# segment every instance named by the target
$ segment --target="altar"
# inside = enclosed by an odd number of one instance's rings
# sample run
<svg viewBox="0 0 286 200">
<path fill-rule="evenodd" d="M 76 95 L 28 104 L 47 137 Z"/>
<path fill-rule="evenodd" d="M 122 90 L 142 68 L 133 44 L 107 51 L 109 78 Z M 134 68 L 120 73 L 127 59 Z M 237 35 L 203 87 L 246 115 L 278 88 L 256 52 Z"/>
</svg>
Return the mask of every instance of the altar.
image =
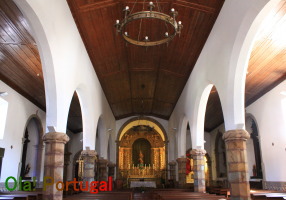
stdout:
<svg viewBox="0 0 286 200">
<path fill-rule="evenodd" d="M 167 161 L 166 156 L 166 146 L 164 134 L 160 133 L 155 129 L 145 125 L 138 125 L 132 127 L 125 132 L 120 139 L 118 143 L 118 164 L 117 177 L 121 179 L 125 182 L 127 187 L 134 188 L 138 187 L 153 188 L 159 187 L 160 183 L 159 179 L 160 180 L 166 180 L 166 165 Z"/>
<path fill-rule="evenodd" d="M 131 181 L 130 184 L 130 188 L 138 188 L 142 187 L 147 188 L 156 188 L 156 182 L 154 181 Z"/>
</svg>

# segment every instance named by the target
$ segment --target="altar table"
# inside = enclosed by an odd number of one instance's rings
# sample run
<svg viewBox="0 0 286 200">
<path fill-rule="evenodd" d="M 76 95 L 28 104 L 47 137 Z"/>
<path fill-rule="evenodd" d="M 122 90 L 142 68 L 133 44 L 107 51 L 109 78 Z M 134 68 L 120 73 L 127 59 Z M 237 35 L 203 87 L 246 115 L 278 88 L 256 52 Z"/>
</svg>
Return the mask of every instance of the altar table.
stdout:
<svg viewBox="0 0 286 200">
<path fill-rule="evenodd" d="M 131 181 L 130 184 L 130 188 L 142 187 L 151 188 L 156 188 L 156 182 L 154 181 Z"/>
</svg>

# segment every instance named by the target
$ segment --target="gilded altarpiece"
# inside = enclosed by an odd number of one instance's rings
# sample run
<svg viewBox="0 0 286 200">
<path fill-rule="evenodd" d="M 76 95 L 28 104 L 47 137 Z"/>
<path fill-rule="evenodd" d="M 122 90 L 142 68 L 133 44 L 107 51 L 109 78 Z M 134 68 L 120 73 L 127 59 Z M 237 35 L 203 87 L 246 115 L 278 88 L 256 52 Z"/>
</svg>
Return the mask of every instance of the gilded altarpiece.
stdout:
<svg viewBox="0 0 286 200">
<path fill-rule="evenodd" d="M 119 174 L 123 179 L 138 178 L 160 178 L 165 177 L 166 169 L 166 152 L 165 143 L 159 133 L 154 130 L 145 130 L 143 127 L 138 130 L 129 129 L 123 136 L 119 142 L 118 152 L 119 170 Z M 143 159 L 143 162 L 137 162 L 139 154 L 141 154 L 140 159 Z M 151 155 L 148 153 L 151 152 Z"/>
</svg>

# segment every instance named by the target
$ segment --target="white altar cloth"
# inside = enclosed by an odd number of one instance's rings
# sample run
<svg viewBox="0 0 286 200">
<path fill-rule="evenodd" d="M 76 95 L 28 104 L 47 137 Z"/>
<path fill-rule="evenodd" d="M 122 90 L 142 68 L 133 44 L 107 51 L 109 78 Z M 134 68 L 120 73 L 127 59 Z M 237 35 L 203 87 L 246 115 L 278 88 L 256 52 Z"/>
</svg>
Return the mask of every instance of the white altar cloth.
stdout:
<svg viewBox="0 0 286 200">
<path fill-rule="evenodd" d="M 143 187 L 156 188 L 156 182 L 154 181 L 131 181 L 130 184 L 130 188 Z"/>
</svg>

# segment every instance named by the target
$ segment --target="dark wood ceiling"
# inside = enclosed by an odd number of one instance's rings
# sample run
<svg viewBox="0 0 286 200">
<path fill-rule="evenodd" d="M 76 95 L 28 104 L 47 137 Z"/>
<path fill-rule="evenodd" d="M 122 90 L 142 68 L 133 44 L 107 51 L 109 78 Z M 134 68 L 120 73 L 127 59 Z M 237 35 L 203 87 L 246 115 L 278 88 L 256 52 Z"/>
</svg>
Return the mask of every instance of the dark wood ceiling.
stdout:
<svg viewBox="0 0 286 200">
<path fill-rule="evenodd" d="M 172 112 L 201 51 L 211 30 L 224 1 L 222 0 L 193 0 L 189 1 L 185 0 L 162 0 L 158 1 L 161 10 L 165 13 L 169 13 L 171 8 L 175 8 L 179 13 L 177 20 L 182 22 L 184 26 L 180 37 L 176 37 L 167 45 L 144 48 L 125 43 L 120 34 L 116 34 L 114 26 L 116 19 L 121 19 L 123 15 L 122 11 L 125 6 L 133 7 L 135 1 L 97 0 L 90 0 L 86 1 L 78 0 L 68 0 L 69 5 L 96 72 L 98 76 L 108 101 L 117 120 L 128 116 L 140 114 L 156 116 L 168 120 Z M 152 20 L 143 21 L 140 37 L 142 40 L 147 34 L 150 39 L 158 38 L 165 34 L 164 23 L 160 23 L 154 19 Z M 128 28 L 128 34 L 137 37 L 139 28 L 140 20 L 132 22 Z M 141 11 L 143 6 L 147 7 L 148 2 L 144 1 L 137 1 L 133 11 Z"/>
<path fill-rule="evenodd" d="M 32 36 L 29 26 L 27 22 L 13 1 L 5 0 L 1 0 L 0 3 L 0 79 L 5 82 L 41 108 L 45 109 L 45 95 L 43 78 L 40 58 L 35 41 Z"/>
<path fill-rule="evenodd" d="M 164 45 L 147 49 L 128 45 L 115 33 L 114 24 L 116 19 L 122 17 L 121 9 L 126 5 L 132 5 L 132 2 L 100 1 L 89 0 L 81 1 L 70 0 L 69 3 L 92 62 L 100 80 L 113 112 L 117 119 L 131 115 L 148 114 L 168 119 L 177 101 L 208 35 L 222 2 L 201 0 L 191 1 L 160 1 L 161 8 L 167 12 L 172 6 L 179 11 L 179 18 L 183 23 L 184 27 L 181 36 L 174 39 L 167 47 Z M 36 105 L 45 110 L 45 95 L 43 78 L 39 54 L 28 24 L 18 8 L 11 0 L 0 0 L 0 79 L 13 88 Z M 263 31 L 267 33 L 256 42 L 251 56 L 246 83 L 246 106 L 253 102 L 285 79 L 286 71 L 285 62 L 286 58 L 285 47 L 278 46 L 273 40 L 271 32 Z M 223 123 L 223 118 L 218 93 L 213 88 L 207 105 L 205 129 L 209 131 Z M 74 94 L 69 114 L 68 127 L 73 132 L 82 131 L 82 118 L 78 98 Z M 277 8 L 277 16 L 272 24 L 278 26 L 281 19 L 286 13 L 286 3 L 281 3 Z"/>
</svg>

